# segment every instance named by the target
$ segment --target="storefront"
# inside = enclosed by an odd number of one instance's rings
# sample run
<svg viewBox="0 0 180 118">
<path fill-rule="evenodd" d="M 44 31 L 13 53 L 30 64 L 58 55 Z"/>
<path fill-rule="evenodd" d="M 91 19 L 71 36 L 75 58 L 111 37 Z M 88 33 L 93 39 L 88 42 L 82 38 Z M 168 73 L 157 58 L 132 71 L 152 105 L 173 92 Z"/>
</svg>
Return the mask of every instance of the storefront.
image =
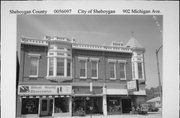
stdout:
<svg viewBox="0 0 180 118">
<path fill-rule="evenodd" d="M 113 86 L 107 86 L 106 95 L 107 93 L 107 115 L 114 115 L 126 113 L 130 113 L 130 112 L 132 109 L 132 104 L 133 98 L 130 96 L 129 95 L 127 89 L 125 89 L 124 85 L 119 86 L 115 86 L 115 85 Z"/>
<path fill-rule="evenodd" d="M 130 99 L 133 99 L 127 96 L 113 95 L 108 95 L 107 98 L 107 109 L 108 115 L 115 115 L 125 113 L 130 113 L 131 109 L 132 100 Z"/>
<path fill-rule="evenodd" d="M 89 87 L 73 87 L 74 93 L 74 95 L 72 99 L 72 104 L 73 102 L 72 107 L 73 109 L 72 110 L 73 116 L 75 116 L 79 115 L 84 112 L 85 115 L 96 114 L 103 114 L 103 102 L 102 87 L 93 87 L 93 92 L 91 92 L 89 91 Z"/>
<path fill-rule="evenodd" d="M 20 104 L 21 105 L 17 105 L 21 108 L 20 115 L 21 116 L 29 117 L 54 116 L 71 116 L 71 93 L 72 87 L 69 85 L 19 85 L 18 92 L 18 100 Z"/>
</svg>

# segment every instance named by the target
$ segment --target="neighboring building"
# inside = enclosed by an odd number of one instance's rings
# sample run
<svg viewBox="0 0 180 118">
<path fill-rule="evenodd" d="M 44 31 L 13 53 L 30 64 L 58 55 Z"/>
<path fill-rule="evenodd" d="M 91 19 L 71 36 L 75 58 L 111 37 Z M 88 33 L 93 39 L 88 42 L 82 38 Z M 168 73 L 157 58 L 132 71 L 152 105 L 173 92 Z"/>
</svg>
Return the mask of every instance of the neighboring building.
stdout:
<svg viewBox="0 0 180 118">
<path fill-rule="evenodd" d="M 56 37 L 46 36 L 43 40 L 27 38 L 21 38 L 20 63 L 20 67 L 17 102 L 17 116 L 35 117 L 42 116 L 72 116 L 79 115 L 79 113 L 83 111 L 87 114 L 99 114 L 106 115 L 128 113 L 130 112 L 133 104 L 140 104 L 145 101 L 145 77 L 144 54 L 145 50 L 133 36 L 125 46 L 122 42 L 113 42 L 111 46 L 83 44 L 77 43 L 74 39 L 70 39 L 63 37 Z M 129 90 L 136 88 L 136 82 L 138 86 L 136 91 Z"/>
</svg>

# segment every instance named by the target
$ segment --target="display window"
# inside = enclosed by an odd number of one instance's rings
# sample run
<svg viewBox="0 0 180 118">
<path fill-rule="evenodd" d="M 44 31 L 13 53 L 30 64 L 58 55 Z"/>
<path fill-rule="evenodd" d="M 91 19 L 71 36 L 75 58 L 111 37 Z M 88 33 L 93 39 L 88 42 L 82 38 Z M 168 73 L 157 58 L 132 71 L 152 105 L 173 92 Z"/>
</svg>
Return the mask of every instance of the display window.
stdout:
<svg viewBox="0 0 180 118">
<path fill-rule="evenodd" d="M 108 97 L 107 99 L 107 103 L 108 107 L 107 105 L 108 109 L 107 109 L 109 113 L 121 113 L 121 109 L 122 111 L 121 106 L 121 101 L 119 97 Z"/>
<path fill-rule="evenodd" d="M 86 96 L 88 97 L 75 97 L 73 100 L 73 115 L 77 115 L 88 114 L 103 114 L 102 103 L 102 97 L 92 97 Z"/>
<path fill-rule="evenodd" d="M 65 97 L 61 98 L 55 98 L 55 103 L 54 112 L 57 113 L 64 113 L 69 112 L 69 98 Z"/>
<path fill-rule="evenodd" d="M 38 114 L 39 99 L 40 98 L 22 98 L 22 111 L 21 109 L 22 113 L 23 114 L 25 115 L 26 114 Z"/>
</svg>

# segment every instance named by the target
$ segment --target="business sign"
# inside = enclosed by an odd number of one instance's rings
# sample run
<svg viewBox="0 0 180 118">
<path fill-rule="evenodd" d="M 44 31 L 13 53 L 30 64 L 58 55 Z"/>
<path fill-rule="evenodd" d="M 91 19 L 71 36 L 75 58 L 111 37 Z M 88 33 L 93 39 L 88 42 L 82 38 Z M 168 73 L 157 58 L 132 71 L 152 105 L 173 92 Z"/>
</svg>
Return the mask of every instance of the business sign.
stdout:
<svg viewBox="0 0 180 118">
<path fill-rule="evenodd" d="M 58 85 L 19 85 L 18 88 L 18 94 L 23 95 L 52 95 L 67 94 L 71 94 L 72 86 L 66 85 L 56 86 Z"/>
<path fill-rule="evenodd" d="M 127 84 L 127 88 L 128 92 L 139 91 L 139 87 L 138 80 L 131 80 L 133 81 L 128 81 Z"/>
</svg>

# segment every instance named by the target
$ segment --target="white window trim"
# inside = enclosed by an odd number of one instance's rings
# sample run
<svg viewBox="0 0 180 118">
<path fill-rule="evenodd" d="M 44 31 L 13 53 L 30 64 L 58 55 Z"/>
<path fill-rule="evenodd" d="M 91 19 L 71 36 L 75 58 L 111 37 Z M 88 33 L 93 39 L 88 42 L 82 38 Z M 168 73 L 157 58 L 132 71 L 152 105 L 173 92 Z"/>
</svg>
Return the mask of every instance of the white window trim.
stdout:
<svg viewBox="0 0 180 118">
<path fill-rule="evenodd" d="M 47 77 L 68 77 L 72 77 L 72 62 L 70 62 L 70 76 L 67 76 L 67 59 L 70 59 L 71 61 L 71 58 L 67 58 L 59 57 L 55 56 L 57 57 L 48 57 L 48 61 L 47 70 Z M 57 75 L 57 58 L 60 58 L 64 60 L 64 75 L 63 76 L 59 75 Z M 49 74 L 49 59 L 52 58 L 53 60 L 53 65 L 54 63 L 53 68 L 53 75 L 51 76 Z"/>
<path fill-rule="evenodd" d="M 98 72 L 99 72 L 98 69 L 98 64 L 99 66 L 98 61 L 100 60 L 92 60 L 98 62 L 96 64 L 97 76 L 97 77 L 92 77 L 92 72 L 91 74 L 91 78 L 94 79 L 98 79 Z M 91 64 L 91 73 L 92 71 L 92 62 Z"/>
<path fill-rule="evenodd" d="M 29 77 L 38 77 L 39 71 L 39 64 L 40 54 L 28 53 L 28 55 L 30 58 L 33 57 L 37 57 L 38 58 L 37 65 L 37 75 L 29 75 Z"/>
<path fill-rule="evenodd" d="M 113 60 L 109 61 L 109 58 L 108 61 L 109 62 L 115 63 L 114 64 L 114 76 L 116 77 L 112 78 L 110 76 L 110 80 L 116 80 L 117 79 L 116 76 L 116 59 L 115 61 Z"/>
<path fill-rule="evenodd" d="M 80 75 L 80 79 L 87 79 L 87 58 L 84 58 L 84 57 L 78 57 L 80 59 L 79 61 L 85 61 L 85 77 L 83 77 Z M 80 68 L 81 69 L 81 68 Z M 81 73 L 80 74 L 81 74 Z"/>
<path fill-rule="evenodd" d="M 127 80 L 126 75 L 126 61 L 120 61 L 122 62 L 118 61 L 120 66 L 120 63 L 124 63 L 124 70 L 125 78 L 121 78 L 120 76 L 120 80 Z"/>
</svg>

